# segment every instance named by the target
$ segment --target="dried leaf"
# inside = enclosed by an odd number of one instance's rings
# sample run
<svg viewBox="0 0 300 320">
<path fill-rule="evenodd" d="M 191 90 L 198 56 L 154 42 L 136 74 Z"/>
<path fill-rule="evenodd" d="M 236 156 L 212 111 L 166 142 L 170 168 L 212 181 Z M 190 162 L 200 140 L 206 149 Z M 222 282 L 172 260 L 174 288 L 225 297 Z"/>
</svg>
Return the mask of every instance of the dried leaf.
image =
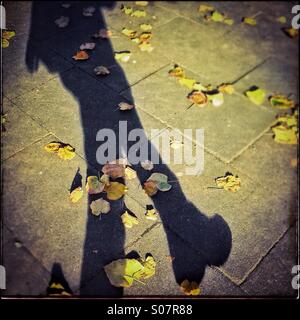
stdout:
<svg viewBox="0 0 300 320">
<path fill-rule="evenodd" d="M 101 198 L 97 200 L 91 202 L 90 207 L 93 215 L 98 216 L 102 213 L 106 214 L 107 213 L 111 210 L 110 203 L 105 200 Z"/>
<path fill-rule="evenodd" d="M 285 34 L 291 38 L 295 38 L 298 37 L 298 30 L 293 28 L 284 28 L 283 30 Z"/>
<path fill-rule="evenodd" d="M 146 31 L 151 31 L 152 30 L 152 26 L 149 24 L 144 24 L 146 23 L 140 25 L 141 30 Z"/>
<path fill-rule="evenodd" d="M 215 181 L 218 187 L 222 188 L 225 190 L 232 192 L 237 192 L 239 189 L 241 185 L 241 181 L 239 177 L 237 176 L 232 175 L 231 173 L 227 173 L 224 177 L 219 177 L 215 179 Z"/>
<path fill-rule="evenodd" d="M 254 26 L 257 24 L 256 20 L 254 18 L 248 17 L 244 17 L 242 20 L 243 23 L 248 24 Z"/>
<path fill-rule="evenodd" d="M 94 8 L 96 7 L 90 6 L 88 7 L 83 9 L 83 16 L 88 17 L 93 16 L 94 13 L 96 9 Z"/>
<path fill-rule="evenodd" d="M 77 188 L 73 190 L 70 194 L 70 200 L 72 203 L 76 203 L 77 202 L 81 199 L 83 195 L 83 191 L 81 187 L 77 187 Z"/>
<path fill-rule="evenodd" d="M 179 78 L 184 77 L 184 72 L 183 68 L 177 65 L 174 65 L 173 69 L 169 70 L 169 75 L 174 77 Z"/>
<path fill-rule="evenodd" d="M 121 33 L 128 37 L 133 38 L 136 36 L 137 32 L 135 31 L 124 27 L 121 32 L 123 32 Z"/>
<path fill-rule="evenodd" d="M 80 50 L 92 50 L 94 49 L 96 44 L 94 43 L 85 43 L 80 46 Z"/>
<path fill-rule="evenodd" d="M 59 149 L 57 153 L 58 157 L 65 160 L 69 160 L 75 157 L 75 148 L 69 145 L 65 145 Z"/>
<path fill-rule="evenodd" d="M 136 10 L 132 12 L 131 15 L 132 17 L 136 17 L 140 18 L 141 17 L 145 17 L 146 15 L 146 11 L 142 10 Z"/>
<path fill-rule="evenodd" d="M 148 42 L 153 37 L 152 32 L 148 31 L 150 32 L 144 32 L 140 34 L 139 39 L 141 42 Z"/>
<path fill-rule="evenodd" d="M 208 12 L 211 12 L 215 10 L 213 6 L 204 4 L 201 4 L 198 10 L 200 13 L 204 14 Z"/>
<path fill-rule="evenodd" d="M 269 98 L 269 99 L 271 106 L 281 109 L 291 109 L 295 107 L 295 102 L 292 100 L 287 98 L 286 96 L 282 95 L 274 95 Z"/>
<path fill-rule="evenodd" d="M 121 218 L 122 220 L 122 222 L 126 228 L 131 228 L 134 226 L 132 225 L 137 225 L 139 222 L 137 218 L 130 214 L 129 214 L 127 210 L 122 214 Z"/>
<path fill-rule="evenodd" d="M 94 71 L 96 75 L 104 76 L 110 74 L 110 71 L 104 66 L 98 66 L 94 68 Z"/>
<path fill-rule="evenodd" d="M 187 281 L 189 280 L 185 280 L 181 283 L 180 287 L 181 291 L 186 295 L 199 295 L 201 291 L 198 284 L 197 283 L 192 281 L 193 282 Z"/>
<path fill-rule="evenodd" d="M 144 160 L 146 161 L 142 162 L 141 163 L 142 168 L 146 170 L 151 171 L 154 167 L 153 163 L 149 160 Z"/>
<path fill-rule="evenodd" d="M 208 98 L 207 97 L 203 92 L 199 91 L 193 91 L 188 95 L 188 99 L 192 102 L 196 104 L 200 107 L 202 107 L 206 106 L 208 102 Z"/>
<path fill-rule="evenodd" d="M 57 153 L 59 149 L 60 148 L 62 147 L 62 143 L 58 142 L 51 142 L 44 146 L 44 149 L 48 152 L 53 153 Z"/>
<path fill-rule="evenodd" d="M 112 35 L 112 31 L 107 29 L 100 29 L 98 32 L 93 35 L 93 38 L 98 38 L 107 39 L 111 37 Z"/>
<path fill-rule="evenodd" d="M 148 1 L 137 1 L 134 3 L 138 6 L 143 6 L 144 7 L 148 5 Z"/>
<path fill-rule="evenodd" d="M 100 181 L 99 180 L 97 176 L 90 176 L 88 177 L 87 178 L 86 189 L 89 194 L 97 194 L 101 193 L 104 189 L 105 185 L 106 184 Z"/>
<path fill-rule="evenodd" d="M 158 191 L 157 183 L 155 181 L 147 180 L 148 181 L 144 182 L 144 190 L 147 195 L 150 196 L 150 197 L 155 195 Z"/>
<path fill-rule="evenodd" d="M 76 53 L 77 54 L 72 57 L 74 60 L 86 60 L 90 57 L 89 56 L 85 51 L 80 51 Z"/>
<path fill-rule="evenodd" d="M 272 128 L 273 133 L 274 131 L 275 136 L 274 138 L 275 142 L 283 144 L 298 144 L 298 139 L 299 137 L 297 127 L 293 126 L 292 127 L 288 127 L 283 125 L 278 125 Z"/>
<path fill-rule="evenodd" d="M 126 167 L 125 170 L 125 178 L 129 180 L 131 180 L 137 178 L 137 172 L 131 168 L 130 167 Z"/>
<path fill-rule="evenodd" d="M 107 198 L 110 200 L 117 200 L 121 198 L 126 193 L 127 189 L 127 188 L 124 184 L 117 182 L 112 182 L 107 186 L 106 184 L 105 189 L 105 190 L 107 193 Z"/>
<path fill-rule="evenodd" d="M 115 59 L 120 61 L 123 62 L 128 62 L 131 56 L 131 52 L 127 51 L 123 52 L 115 52 L 114 57 L 115 55 Z"/>
<path fill-rule="evenodd" d="M 143 42 L 139 44 L 139 48 L 141 51 L 152 52 L 154 48 L 150 43 Z"/>
<path fill-rule="evenodd" d="M 15 36 L 16 34 L 17 33 L 13 30 L 3 30 L 2 33 L 2 39 L 9 40 Z"/>
<path fill-rule="evenodd" d="M 230 94 L 230 95 L 234 93 L 235 91 L 234 86 L 230 84 L 223 84 L 219 86 L 218 85 L 218 90 L 223 93 Z"/>
<path fill-rule="evenodd" d="M 56 25 L 60 28 L 64 28 L 67 27 L 70 21 L 70 18 L 69 17 L 61 16 L 61 17 L 57 19 L 54 21 Z"/>
<path fill-rule="evenodd" d="M 181 78 L 179 78 L 178 81 L 180 84 L 188 88 L 188 89 L 193 90 L 194 88 L 194 84 L 195 86 L 196 80 L 194 79 L 190 79 L 183 77 Z"/>
<path fill-rule="evenodd" d="M 122 102 L 118 104 L 119 110 L 123 111 L 128 110 L 130 110 L 134 108 L 134 105 L 131 105 L 125 102 Z"/>
<path fill-rule="evenodd" d="M 264 90 L 256 87 L 255 87 L 245 92 L 245 94 L 254 104 L 259 105 L 263 104 L 264 100 L 265 100 L 266 94 Z"/>
</svg>

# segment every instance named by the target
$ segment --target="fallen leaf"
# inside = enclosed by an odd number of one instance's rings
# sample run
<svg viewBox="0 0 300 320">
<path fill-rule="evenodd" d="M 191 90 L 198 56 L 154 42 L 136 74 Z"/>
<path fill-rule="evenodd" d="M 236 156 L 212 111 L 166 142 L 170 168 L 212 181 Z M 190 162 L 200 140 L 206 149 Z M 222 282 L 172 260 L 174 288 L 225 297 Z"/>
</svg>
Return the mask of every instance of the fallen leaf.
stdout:
<svg viewBox="0 0 300 320">
<path fill-rule="evenodd" d="M 70 21 L 70 18 L 69 17 L 61 16 L 61 17 L 57 19 L 54 21 L 56 25 L 60 28 L 64 28 L 67 27 Z"/>
<path fill-rule="evenodd" d="M 92 50 L 94 49 L 96 44 L 94 43 L 85 43 L 80 46 L 80 50 Z"/>
<path fill-rule="evenodd" d="M 96 75 L 104 76 L 110 74 L 110 71 L 104 66 L 98 66 L 94 68 L 94 71 Z"/>
<path fill-rule="evenodd" d="M 209 84 L 209 86 L 205 86 L 198 82 L 196 82 L 193 86 L 193 88 L 192 89 L 196 91 L 209 91 L 213 88 L 211 88 Z"/>
<path fill-rule="evenodd" d="M 150 196 L 150 197 L 155 195 L 158 191 L 157 183 L 155 181 L 147 180 L 148 181 L 144 182 L 144 190 L 147 195 Z"/>
<path fill-rule="evenodd" d="M 155 274 L 156 264 L 155 260 L 154 260 L 153 256 L 149 255 L 148 255 L 145 260 L 139 258 L 139 261 L 142 263 L 143 267 L 143 268 L 136 272 L 134 276 L 138 279 L 145 280 L 143 279 L 147 279 L 151 277 Z"/>
<path fill-rule="evenodd" d="M 112 35 L 112 31 L 107 29 L 100 29 L 98 32 L 93 35 L 93 38 L 98 38 L 107 39 L 111 37 Z"/>
<path fill-rule="evenodd" d="M 209 94 L 207 92 L 207 97 L 209 102 L 211 102 L 213 106 L 217 107 L 221 106 L 224 102 L 224 98 L 223 93 L 219 92 L 211 94 Z"/>
<path fill-rule="evenodd" d="M 291 109 L 295 107 L 295 102 L 292 100 L 287 98 L 286 96 L 282 95 L 274 95 L 269 98 L 269 99 L 271 106 L 281 109 Z"/>
<path fill-rule="evenodd" d="M 186 295 L 199 295 L 201 291 L 197 282 L 185 280 L 181 283 L 180 287 L 181 291 Z"/>
<path fill-rule="evenodd" d="M 76 53 L 76 55 L 72 57 L 74 60 L 86 60 L 90 57 L 89 56 L 85 51 L 80 51 Z"/>
<path fill-rule="evenodd" d="M 165 175 L 161 173 L 153 173 L 147 180 L 147 181 L 151 181 L 155 182 L 158 190 L 165 192 L 165 191 L 169 191 L 172 187 L 169 183 L 168 185 L 168 177 Z"/>
<path fill-rule="evenodd" d="M 219 86 L 218 85 L 218 90 L 223 93 L 230 94 L 230 95 L 234 93 L 235 91 L 234 86 L 230 84 L 223 84 Z"/>
<path fill-rule="evenodd" d="M 223 14 L 217 11 L 213 11 L 211 15 L 211 20 L 215 22 L 223 22 L 224 18 L 225 18 Z"/>
<path fill-rule="evenodd" d="M 282 115 L 277 118 L 277 121 L 281 123 L 285 123 L 286 125 L 290 127 L 295 126 L 299 125 L 298 124 L 298 115 L 296 112 L 294 115 L 290 115 L 288 114 Z"/>
<path fill-rule="evenodd" d="M 201 13 L 205 14 L 205 13 L 214 11 L 215 10 L 213 6 L 204 4 L 201 4 L 199 7 L 198 11 Z"/>
<path fill-rule="evenodd" d="M 125 169 L 123 165 L 119 164 L 116 164 L 108 163 L 103 166 L 102 171 L 105 174 L 114 179 L 124 177 L 125 173 Z"/>
<path fill-rule="evenodd" d="M 122 220 L 122 222 L 126 228 L 131 228 L 134 226 L 132 225 L 137 225 L 139 222 L 137 218 L 130 214 L 129 214 L 127 210 L 122 214 L 121 218 Z"/>
<path fill-rule="evenodd" d="M 223 22 L 228 25 L 230 26 L 234 24 L 234 20 L 230 18 L 225 18 Z"/>
<path fill-rule="evenodd" d="M 129 180 L 131 180 L 137 178 L 137 172 L 131 168 L 130 167 L 126 167 L 125 170 L 125 178 Z"/>
<path fill-rule="evenodd" d="M 241 181 L 239 177 L 237 176 L 235 176 L 230 173 L 226 173 L 225 176 L 216 178 L 215 181 L 218 187 L 231 192 L 237 192 L 239 189 L 241 185 Z"/>
<path fill-rule="evenodd" d="M 69 288 L 68 291 L 61 283 L 57 282 L 53 282 L 48 286 L 47 290 L 47 294 L 52 297 L 59 297 L 72 296 L 72 293 Z"/>
<path fill-rule="evenodd" d="M 275 135 L 274 140 L 276 141 L 275 142 L 283 144 L 298 144 L 298 131 L 296 126 L 289 127 L 282 125 L 279 124 L 272 128 L 272 130 Z"/>
<path fill-rule="evenodd" d="M 140 18 L 141 17 L 145 17 L 146 15 L 146 11 L 142 10 L 136 10 L 132 12 L 131 15 L 132 17 L 136 17 Z"/>
<path fill-rule="evenodd" d="M 184 77 L 184 72 L 183 68 L 177 65 L 174 65 L 173 69 L 169 70 L 169 75 L 170 75 L 177 78 Z"/>
<path fill-rule="evenodd" d="M 250 17 L 244 17 L 242 20 L 243 23 L 248 24 L 254 26 L 257 24 L 255 19 Z"/>
<path fill-rule="evenodd" d="M 144 7 L 148 5 L 148 1 L 137 1 L 134 3 L 138 6 L 143 6 Z"/>
<path fill-rule="evenodd" d="M 81 187 L 77 187 L 77 188 L 73 190 L 70 194 L 70 200 L 72 203 L 76 203 L 77 202 L 81 199 L 83 195 L 83 191 Z"/>
<path fill-rule="evenodd" d="M 44 149 L 48 152 L 53 153 L 57 153 L 59 149 L 60 148 L 62 147 L 62 143 L 58 142 L 51 142 L 44 146 Z"/>
<path fill-rule="evenodd" d="M 125 6 L 126 5 L 122 5 L 121 10 L 122 11 L 127 15 L 128 15 L 132 14 L 133 10 L 133 8 Z"/>
<path fill-rule="evenodd" d="M 97 194 L 101 193 L 104 189 L 105 185 L 105 183 L 101 182 L 97 176 L 91 176 L 87 177 L 86 189 L 89 195 L 90 194 Z"/>
<path fill-rule="evenodd" d="M 93 215 L 98 216 L 102 213 L 106 214 L 111 210 L 110 203 L 107 201 L 101 198 L 97 200 L 91 202 L 90 207 Z"/>
<path fill-rule="evenodd" d="M 9 41 L 6 39 L 2 38 L 1 41 L 1 47 L 3 48 L 7 48 L 9 45 Z"/>
<path fill-rule="evenodd" d="M 57 155 L 62 159 L 66 160 L 70 160 L 75 157 L 75 148 L 69 145 L 64 145 L 63 147 L 59 148 Z"/>
<path fill-rule="evenodd" d="M 280 23 L 285 24 L 287 20 L 285 16 L 281 16 L 277 18 L 277 21 Z"/>
<path fill-rule="evenodd" d="M 122 62 L 128 62 L 131 56 L 131 52 L 127 51 L 123 52 L 115 52 L 114 56 L 116 60 L 118 60 Z"/>
<path fill-rule="evenodd" d="M 298 37 L 298 30 L 293 28 L 286 28 L 282 29 L 285 34 L 291 38 L 295 38 Z"/>
<path fill-rule="evenodd" d="M 108 186 L 106 185 L 104 190 L 107 192 L 107 198 L 110 200 L 117 200 L 121 198 L 126 193 L 127 189 L 127 188 L 124 184 L 117 182 L 111 182 Z"/>
<path fill-rule="evenodd" d="M 151 171 L 154 167 L 153 163 L 149 160 L 146 160 L 142 162 L 141 163 L 142 168 L 146 170 Z"/>
<path fill-rule="evenodd" d="M 100 178 L 99 180 L 102 184 L 107 185 L 111 184 L 110 183 L 110 180 L 109 175 L 105 174 L 103 174 Z"/>
<path fill-rule="evenodd" d="M 155 221 L 158 219 L 158 213 L 152 205 L 148 205 L 146 211 L 145 215 L 146 219 L 150 220 Z"/>
<path fill-rule="evenodd" d="M 194 89 L 194 84 L 195 86 L 196 80 L 194 79 L 190 79 L 183 77 L 182 77 L 178 79 L 178 82 L 182 85 L 186 87 L 191 90 Z"/>
<path fill-rule="evenodd" d="M 96 9 L 94 8 L 96 7 L 90 6 L 88 7 L 83 9 L 83 16 L 88 17 L 93 16 L 94 13 Z"/>
<path fill-rule="evenodd" d="M 174 256 L 168 255 L 167 254 L 166 258 L 168 261 L 168 262 L 172 263 L 175 258 Z"/>
<path fill-rule="evenodd" d="M 202 107 L 206 106 L 208 102 L 208 98 L 207 97 L 203 92 L 199 91 L 192 91 L 188 96 L 187 98 L 192 102 L 196 104 L 200 107 Z"/>
<path fill-rule="evenodd" d="M 141 51 L 152 52 L 154 48 L 150 43 L 143 42 L 139 44 L 139 48 Z"/>
<path fill-rule="evenodd" d="M 252 87 L 254 88 L 250 88 L 247 92 L 246 90 L 245 94 L 254 104 L 259 105 L 263 104 L 263 103 L 265 99 L 266 94 L 264 90 L 257 87 Z"/>
<path fill-rule="evenodd" d="M 134 38 L 137 33 L 136 31 L 126 28 L 123 28 L 121 32 L 123 34 L 128 37 L 133 38 Z"/>
<path fill-rule="evenodd" d="M 152 30 L 152 26 L 149 24 L 141 24 L 140 27 L 140 29 L 144 31 L 148 31 Z"/>
<path fill-rule="evenodd" d="M 134 105 L 129 104 L 125 102 L 122 102 L 118 104 L 119 110 L 123 111 L 128 110 L 130 110 L 134 108 Z"/>
<path fill-rule="evenodd" d="M 152 32 L 148 31 L 150 32 L 144 32 L 140 34 L 139 39 L 141 42 L 148 42 L 153 36 Z"/>
<path fill-rule="evenodd" d="M 11 38 L 15 37 L 16 33 L 14 30 L 3 30 L 2 33 L 2 39 L 10 40 Z"/>
</svg>

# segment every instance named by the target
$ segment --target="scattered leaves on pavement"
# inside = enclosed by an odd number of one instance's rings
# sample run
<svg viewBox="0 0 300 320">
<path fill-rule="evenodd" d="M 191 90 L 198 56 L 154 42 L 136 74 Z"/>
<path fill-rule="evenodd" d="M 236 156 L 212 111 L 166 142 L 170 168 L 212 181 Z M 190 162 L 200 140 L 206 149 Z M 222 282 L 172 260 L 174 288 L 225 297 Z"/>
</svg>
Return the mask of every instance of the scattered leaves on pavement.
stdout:
<svg viewBox="0 0 300 320">
<path fill-rule="evenodd" d="M 110 203 L 107 201 L 101 198 L 91 202 L 90 207 L 91 210 L 93 215 L 98 216 L 102 213 L 106 214 L 107 213 L 111 210 Z"/>
<path fill-rule="evenodd" d="M 118 104 L 119 110 L 124 111 L 133 109 L 135 106 L 127 103 L 126 102 L 122 102 Z"/>
<path fill-rule="evenodd" d="M 134 216 L 128 213 L 127 209 L 122 215 L 121 217 L 122 221 L 122 222 L 126 228 L 132 228 L 133 226 L 138 224 L 139 223 L 138 219 Z"/>
<path fill-rule="evenodd" d="M 242 20 L 243 23 L 250 25 L 255 26 L 257 23 L 255 19 L 250 17 L 244 17 Z"/>
<path fill-rule="evenodd" d="M 108 185 L 106 185 L 104 190 L 105 190 L 107 194 L 107 198 L 110 200 L 117 200 L 121 198 L 126 193 L 127 189 L 127 188 L 124 184 L 117 182 L 112 182 Z"/>
<path fill-rule="evenodd" d="M 104 191 L 105 183 L 101 182 L 97 176 L 90 176 L 88 177 L 87 178 L 86 189 L 89 194 L 98 194 Z"/>
<path fill-rule="evenodd" d="M 146 170 L 151 171 L 154 167 L 153 163 L 149 160 L 146 160 L 142 162 L 141 163 L 142 168 Z"/>
<path fill-rule="evenodd" d="M 241 185 L 241 181 L 239 177 L 237 176 L 232 175 L 232 174 L 228 172 L 224 175 L 226 176 L 216 178 L 215 181 L 218 187 L 231 192 L 237 192 L 239 189 Z"/>
<path fill-rule="evenodd" d="M 269 99 L 271 106 L 275 107 L 279 109 L 291 109 L 295 107 L 295 102 L 292 100 L 287 98 L 286 96 L 282 95 L 274 95 L 269 98 Z"/>
<path fill-rule="evenodd" d="M 199 295 L 201 291 L 199 287 L 199 284 L 193 281 L 190 282 L 190 281 L 186 279 L 186 280 L 183 281 L 180 286 L 181 291 L 186 295 Z"/>
<path fill-rule="evenodd" d="M 263 103 L 265 100 L 266 94 L 264 90 L 259 88 L 255 86 L 249 89 L 249 90 L 245 92 L 245 94 L 254 104 L 259 105 L 263 104 Z"/>
<path fill-rule="evenodd" d="M 94 73 L 97 75 L 104 76 L 110 74 L 110 72 L 108 68 L 104 66 L 98 66 L 94 68 Z"/>
<path fill-rule="evenodd" d="M 81 199 L 83 195 L 83 191 L 82 187 L 78 187 L 74 189 L 70 194 L 70 200 L 72 203 L 76 203 L 77 202 Z"/>
<path fill-rule="evenodd" d="M 131 52 L 129 51 L 123 51 L 121 52 L 115 52 L 114 55 L 115 59 L 122 62 L 128 62 L 131 56 Z"/>
<path fill-rule="evenodd" d="M 96 44 L 92 42 L 90 43 L 84 43 L 80 46 L 80 50 L 92 50 L 94 49 Z"/>
<path fill-rule="evenodd" d="M 61 17 L 57 19 L 54 21 L 56 25 L 60 28 L 64 28 L 68 26 L 70 21 L 70 18 L 65 16 L 61 16 Z"/>
<path fill-rule="evenodd" d="M 89 59 L 89 56 L 85 51 L 81 50 L 82 51 L 78 51 L 72 58 L 75 60 L 85 60 Z"/>
</svg>

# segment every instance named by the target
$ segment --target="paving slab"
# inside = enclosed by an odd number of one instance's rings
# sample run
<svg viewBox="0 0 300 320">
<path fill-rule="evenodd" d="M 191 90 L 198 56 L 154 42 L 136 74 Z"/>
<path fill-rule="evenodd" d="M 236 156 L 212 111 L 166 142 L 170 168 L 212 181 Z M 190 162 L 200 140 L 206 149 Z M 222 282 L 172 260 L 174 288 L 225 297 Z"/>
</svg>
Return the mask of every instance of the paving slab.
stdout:
<svg viewBox="0 0 300 320">
<path fill-rule="evenodd" d="M 292 279 L 295 275 L 292 271 L 293 266 L 297 264 L 297 253 L 296 230 L 295 226 L 292 226 L 287 232 L 279 241 L 253 272 L 241 286 L 241 288 L 251 295 L 254 296 L 272 296 L 297 297 L 297 290 L 294 290 L 291 285 Z"/>
<path fill-rule="evenodd" d="M 2 161 L 6 160 L 6 159 L 23 149 L 27 146 L 33 143 L 48 133 L 45 129 L 38 125 L 32 118 L 22 111 L 19 108 L 6 98 L 3 98 L 3 114 L 7 114 L 7 122 L 5 123 L 5 127 L 6 131 L 2 133 L 1 139 L 1 143 Z"/>
<path fill-rule="evenodd" d="M 19 241 L 4 225 L 3 228 L 3 252 L 2 250 L 3 258 L 3 264 L 6 270 L 6 289 L 1 291 L 2 296 L 45 296 L 47 287 L 50 279 L 50 273 L 45 268 Z"/>
</svg>

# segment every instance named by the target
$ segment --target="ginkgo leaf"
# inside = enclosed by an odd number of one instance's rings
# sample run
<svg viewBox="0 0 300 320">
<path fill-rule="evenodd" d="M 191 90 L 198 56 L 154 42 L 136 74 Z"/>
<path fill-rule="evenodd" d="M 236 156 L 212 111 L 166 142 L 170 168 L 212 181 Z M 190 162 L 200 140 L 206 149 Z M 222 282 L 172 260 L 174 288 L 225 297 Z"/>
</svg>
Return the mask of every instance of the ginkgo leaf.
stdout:
<svg viewBox="0 0 300 320">
<path fill-rule="evenodd" d="M 122 5 L 121 9 L 126 15 L 130 15 L 133 11 L 133 8 L 123 5 Z"/>
<path fill-rule="evenodd" d="M 129 29 L 124 27 L 121 32 L 123 34 L 128 37 L 133 38 L 134 38 L 137 33 L 136 31 Z"/>
<path fill-rule="evenodd" d="M 230 18 L 225 18 L 223 22 L 228 25 L 230 26 L 234 24 L 234 20 Z"/>
<path fill-rule="evenodd" d="M 3 48 L 7 48 L 9 45 L 9 41 L 6 39 L 2 38 L 1 41 L 1 47 Z"/>
<path fill-rule="evenodd" d="M 106 184 L 100 181 L 99 180 L 97 176 L 90 176 L 88 177 L 87 178 L 86 189 L 89 194 L 96 194 L 101 193 L 104 189 L 105 185 Z"/>
<path fill-rule="evenodd" d="M 274 142 L 285 144 L 298 144 L 298 134 L 297 127 L 293 126 L 294 127 L 289 127 L 282 125 L 278 125 L 274 127 L 273 126 L 272 130 L 275 135 L 274 139 L 276 141 Z"/>
<path fill-rule="evenodd" d="M 98 32 L 93 35 L 93 38 L 98 38 L 107 39 L 111 37 L 112 35 L 112 31 L 107 29 L 100 29 Z"/>
<path fill-rule="evenodd" d="M 111 210 L 110 203 L 107 201 L 101 198 L 97 200 L 91 202 L 90 207 L 93 215 L 98 216 L 102 213 L 106 214 L 107 213 Z"/>
<path fill-rule="evenodd" d="M 57 153 L 58 157 L 65 160 L 69 160 L 75 157 L 75 148 L 69 145 L 65 145 L 59 149 Z"/>
<path fill-rule="evenodd" d="M 146 15 L 146 11 L 142 10 L 136 10 L 132 12 L 131 15 L 132 17 L 136 17 L 140 18 L 141 17 L 145 17 Z"/>
<path fill-rule="evenodd" d="M 16 35 L 16 32 L 13 30 L 3 30 L 2 33 L 2 39 L 10 40 L 12 38 Z"/>
<path fill-rule="evenodd" d="M 77 188 L 73 190 L 70 194 L 70 200 L 72 203 L 76 203 L 77 202 L 81 199 L 83 195 L 83 191 L 81 187 L 77 187 Z"/>
<path fill-rule="evenodd" d="M 90 43 L 84 43 L 80 46 L 80 50 L 92 50 L 94 49 L 96 44 L 92 42 Z"/>
<path fill-rule="evenodd" d="M 139 44 L 139 48 L 141 51 L 152 52 L 154 48 L 151 44 L 146 42 L 143 42 Z"/>
<path fill-rule="evenodd" d="M 145 215 L 146 219 L 154 221 L 158 220 L 158 212 L 156 210 L 152 205 L 148 205 L 146 211 Z"/>
<path fill-rule="evenodd" d="M 118 164 L 108 163 L 103 166 L 102 171 L 103 173 L 108 175 L 110 177 L 114 179 L 124 177 L 125 173 L 125 169 L 123 165 L 122 164 Z"/>
<path fill-rule="evenodd" d="M 244 17 L 242 20 L 243 23 L 250 25 L 255 26 L 257 23 L 255 19 L 250 17 Z"/>
<path fill-rule="evenodd" d="M 60 148 L 62 147 L 62 143 L 58 142 L 52 142 L 48 143 L 48 144 L 44 146 L 44 149 L 48 152 L 53 153 L 57 153 L 59 149 Z"/>
<path fill-rule="evenodd" d="M 215 22 L 223 22 L 224 18 L 225 18 L 223 14 L 217 11 L 213 11 L 211 15 L 211 20 Z"/>
<path fill-rule="evenodd" d="M 180 84 L 186 87 L 191 90 L 193 89 L 196 82 L 196 80 L 194 79 L 190 79 L 183 77 L 181 78 L 179 78 L 178 81 Z"/>
<path fill-rule="evenodd" d="M 285 123 L 285 124 L 290 127 L 299 125 L 298 124 L 298 113 L 296 112 L 292 115 L 287 114 L 279 116 L 277 119 L 278 122 Z"/>
<path fill-rule="evenodd" d="M 144 182 L 144 190 L 146 194 L 150 196 L 150 197 L 155 195 L 158 191 L 157 183 L 155 181 L 147 180 L 148 181 Z"/>
<path fill-rule="evenodd" d="M 148 1 L 135 1 L 135 4 L 138 6 L 143 6 L 144 7 L 148 5 Z"/>
<path fill-rule="evenodd" d="M 291 38 L 296 38 L 298 35 L 298 30 L 293 28 L 284 28 L 283 31 L 285 34 Z"/>
<path fill-rule="evenodd" d="M 142 162 L 141 163 L 142 168 L 146 170 L 151 171 L 154 167 L 153 163 L 149 160 L 146 160 Z"/>
<path fill-rule="evenodd" d="M 169 70 L 169 75 L 173 76 L 177 78 L 184 77 L 184 72 L 183 68 L 177 65 L 176 65 L 172 68 L 174 69 Z"/>
<path fill-rule="evenodd" d="M 88 7 L 83 9 L 83 13 L 82 11 L 83 16 L 88 17 L 93 16 L 94 13 L 96 9 L 94 8 L 96 7 L 90 6 Z"/>
<path fill-rule="evenodd" d="M 116 60 L 118 60 L 122 62 L 128 62 L 131 56 L 131 52 L 127 51 L 123 51 L 125 52 L 115 52 L 114 56 Z"/>
<path fill-rule="evenodd" d="M 125 170 L 125 178 L 129 180 L 131 180 L 137 178 L 137 172 L 131 168 L 130 167 L 126 167 Z"/>
<path fill-rule="evenodd" d="M 199 7 L 198 11 L 201 13 L 205 14 L 205 13 L 214 11 L 215 10 L 213 6 L 204 4 L 201 4 Z"/>
<path fill-rule="evenodd" d="M 109 175 L 105 174 L 103 174 L 100 178 L 99 180 L 102 184 L 107 185 L 111 184 L 110 183 L 110 180 Z"/>
<path fill-rule="evenodd" d="M 232 175 L 231 173 L 228 173 L 224 175 L 226 176 L 216 178 L 215 181 L 218 187 L 222 188 L 225 190 L 232 192 L 237 192 L 239 189 L 241 185 L 241 181 L 239 177 L 237 176 Z"/>
<path fill-rule="evenodd" d="M 168 177 L 165 175 L 161 173 L 154 173 L 146 180 L 148 181 L 152 181 L 156 183 L 156 186 L 158 190 L 165 192 L 170 190 L 172 186 L 169 184 L 168 183 Z"/>
<path fill-rule="evenodd" d="M 126 228 L 131 228 L 134 226 L 132 225 L 137 225 L 139 223 L 138 219 L 134 216 L 128 213 L 127 209 L 122 215 L 121 217 L 122 221 L 122 222 Z"/>
<path fill-rule="evenodd" d="M 213 106 L 217 107 L 221 106 L 224 102 L 224 98 L 223 93 L 219 92 L 211 94 L 207 94 L 208 101 L 212 103 Z"/>
<path fill-rule="evenodd" d="M 127 102 L 122 102 L 118 104 L 119 110 L 123 111 L 128 110 L 130 110 L 134 108 L 136 106 L 126 103 Z"/>
<path fill-rule="evenodd" d="M 190 101 L 196 104 L 200 107 L 202 107 L 206 106 L 208 102 L 208 98 L 207 97 L 203 92 L 199 91 L 192 91 L 187 97 Z"/>
<path fill-rule="evenodd" d="M 209 88 L 206 86 L 205 86 L 198 82 L 196 82 L 193 86 L 193 87 L 192 89 L 196 91 L 208 91 L 211 89 Z"/>
<path fill-rule="evenodd" d="M 234 93 L 235 91 L 234 86 L 231 84 L 223 84 L 219 86 L 218 85 L 218 90 L 223 93 L 230 94 L 230 95 Z"/>
<path fill-rule="evenodd" d="M 78 52 L 77 51 L 76 56 L 75 54 L 72 58 L 75 60 L 86 60 L 90 57 L 89 56 L 85 51 L 82 50 Z"/>
<path fill-rule="evenodd" d="M 143 268 L 138 271 L 134 274 L 135 278 L 142 280 L 147 279 L 151 277 L 155 274 L 156 268 L 156 263 L 153 257 L 154 256 L 148 255 L 145 260 L 141 259 L 139 259 L 139 260 L 143 266 Z"/>
<path fill-rule="evenodd" d="M 140 26 L 141 30 L 146 31 L 151 31 L 152 30 L 152 26 L 149 24 L 141 24 Z"/>
<path fill-rule="evenodd" d="M 245 92 L 245 94 L 254 104 L 259 105 L 263 104 L 265 100 L 266 94 L 264 90 L 257 87 L 253 87 L 255 88 L 250 88 L 249 90 Z"/>
<path fill-rule="evenodd" d="M 94 71 L 96 75 L 104 76 L 110 74 L 110 72 L 107 67 L 103 66 L 98 66 L 94 68 Z"/>
<path fill-rule="evenodd" d="M 146 32 L 144 32 L 140 34 L 139 38 L 141 42 L 148 42 L 153 36 L 152 32 L 150 31 Z"/>
<path fill-rule="evenodd" d="M 69 17 L 61 16 L 61 17 L 57 19 L 54 21 L 56 25 L 60 28 L 64 28 L 67 27 L 70 21 L 70 18 Z"/>
<path fill-rule="evenodd" d="M 183 281 L 180 286 L 181 291 L 186 295 L 199 295 L 201 291 L 197 282 L 191 281 L 187 280 L 187 279 Z"/>
<path fill-rule="evenodd" d="M 112 182 L 108 185 L 106 185 L 104 190 L 107 192 L 107 198 L 110 200 L 117 200 L 121 198 L 127 192 L 127 188 L 124 184 L 117 182 Z"/>
<path fill-rule="evenodd" d="M 274 107 L 281 109 L 291 109 L 295 107 L 295 102 L 292 100 L 287 98 L 286 96 L 282 95 L 274 95 L 269 98 L 270 104 Z"/>
<path fill-rule="evenodd" d="M 285 16 L 281 16 L 277 18 L 277 21 L 280 23 L 285 24 L 287 20 Z"/>
</svg>

